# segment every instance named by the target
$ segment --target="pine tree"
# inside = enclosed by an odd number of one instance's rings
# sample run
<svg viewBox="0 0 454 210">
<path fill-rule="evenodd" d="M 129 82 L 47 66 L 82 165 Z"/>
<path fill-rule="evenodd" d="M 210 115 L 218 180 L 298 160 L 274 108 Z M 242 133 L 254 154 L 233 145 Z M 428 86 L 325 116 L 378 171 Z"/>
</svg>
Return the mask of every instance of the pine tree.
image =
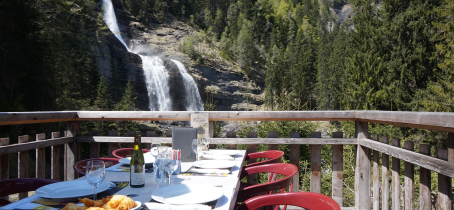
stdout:
<svg viewBox="0 0 454 210">
<path fill-rule="evenodd" d="M 134 86 L 131 84 L 131 80 L 129 79 L 122 98 L 120 102 L 116 105 L 115 110 L 118 111 L 135 111 L 138 109 L 137 106 L 137 99 Z"/>
<path fill-rule="evenodd" d="M 252 37 L 252 34 L 250 28 L 250 22 L 246 20 L 244 20 L 243 26 L 242 26 L 235 43 L 236 55 L 236 60 L 239 64 L 242 69 L 247 73 L 245 74 L 250 74 L 254 66 L 253 65 L 255 61 L 255 53 L 256 55 L 254 44 Z"/>
<path fill-rule="evenodd" d="M 101 75 L 98 85 L 97 92 L 97 96 L 94 102 L 94 104 L 97 110 L 104 111 L 106 111 L 110 110 L 111 104 L 111 100 L 108 87 L 107 88 L 107 83 L 104 76 L 105 75 Z"/>
</svg>

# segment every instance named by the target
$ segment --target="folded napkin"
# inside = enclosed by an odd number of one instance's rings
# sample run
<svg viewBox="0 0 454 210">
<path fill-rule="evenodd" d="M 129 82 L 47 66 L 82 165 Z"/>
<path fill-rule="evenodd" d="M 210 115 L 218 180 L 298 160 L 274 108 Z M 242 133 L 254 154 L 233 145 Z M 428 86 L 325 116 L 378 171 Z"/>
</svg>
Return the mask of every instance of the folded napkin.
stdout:
<svg viewBox="0 0 454 210">
<path fill-rule="evenodd" d="M 201 156 L 202 159 L 207 160 L 233 160 L 235 159 L 231 156 L 227 155 L 211 155 L 205 154 Z"/>
<path fill-rule="evenodd" d="M 149 202 L 145 203 L 145 205 L 148 209 L 157 210 L 210 210 L 212 209 L 210 206 L 206 205 L 199 204 L 187 205 L 177 205 L 165 204 L 153 202 Z"/>
<path fill-rule="evenodd" d="M 223 169 L 205 169 L 195 168 L 191 168 L 186 172 L 193 173 L 198 173 L 211 174 L 215 173 L 216 174 L 228 174 L 230 171 L 226 169 L 222 170 Z"/>
</svg>

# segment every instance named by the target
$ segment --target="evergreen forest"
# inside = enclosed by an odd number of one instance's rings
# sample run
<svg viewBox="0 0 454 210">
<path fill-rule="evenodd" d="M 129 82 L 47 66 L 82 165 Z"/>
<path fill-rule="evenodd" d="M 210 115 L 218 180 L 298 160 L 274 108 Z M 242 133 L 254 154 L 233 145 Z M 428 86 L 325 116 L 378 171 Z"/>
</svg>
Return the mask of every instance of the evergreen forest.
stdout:
<svg viewBox="0 0 454 210">
<path fill-rule="evenodd" d="M 127 12 L 143 25 L 164 23 L 169 15 L 196 29 L 200 38 L 191 38 L 180 50 L 202 66 L 204 61 L 194 48 L 195 42 L 203 42 L 218 50 L 218 58 L 237 64 L 248 79 L 264 83 L 264 102 L 266 110 L 368 110 L 454 112 L 454 0 L 118 0 Z M 135 91 L 129 82 L 121 82 L 115 72 L 107 79 L 99 73 L 99 65 L 96 60 L 98 52 L 92 47 L 110 32 L 102 18 L 102 8 L 97 0 L 1 0 L 0 9 L 0 112 L 82 110 L 138 110 Z M 415 142 L 415 149 L 421 143 L 431 144 L 434 155 L 437 148 L 446 147 L 447 133 L 370 123 L 370 132 Z M 267 122 L 259 125 L 245 124 L 237 135 L 245 137 L 247 131 L 258 131 L 258 137 L 267 137 L 269 131 L 278 131 L 280 137 L 288 137 L 289 132 L 300 132 L 300 137 L 310 137 L 310 132 L 316 130 L 319 124 L 310 122 Z M 129 130 L 139 129 L 139 125 L 132 122 L 90 122 L 82 125 L 87 136 L 91 129 L 97 129 L 105 136 L 109 130 L 118 130 L 122 136 Z M 53 130 L 51 125 L 31 126 L 0 126 L 0 135 L 14 136 Z M 330 195 L 331 146 L 323 146 L 322 151 L 323 164 L 322 193 Z M 345 192 L 344 205 L 349 206 L 354 204 L 354 165 L 346 165 L 344 170 Z M 346 137 L 354 137 L 354 124 L 350 122 L 332 122 L 330 130 L 343 131 Z M 301 145 L 301 168 L 310 169 L 309 147 Z M 354 164 L 354 147 L 345 146 L 344 162 Z M 309 174 L 301 170 L 301 188 L 306 191 L 309 186 Z M 349 15 L 341 18 L 338 14 L 345 7 L 352 9 Z M 215 110 L 215 104 L 206 104 L 211 110 Z M 282 146 L 281 150 L 288 151 L 288 146 Z M 64 125 L 52 125 L 61 129 Z M 437 187 L 434 179 L 432 189 Z"/>
</svg>

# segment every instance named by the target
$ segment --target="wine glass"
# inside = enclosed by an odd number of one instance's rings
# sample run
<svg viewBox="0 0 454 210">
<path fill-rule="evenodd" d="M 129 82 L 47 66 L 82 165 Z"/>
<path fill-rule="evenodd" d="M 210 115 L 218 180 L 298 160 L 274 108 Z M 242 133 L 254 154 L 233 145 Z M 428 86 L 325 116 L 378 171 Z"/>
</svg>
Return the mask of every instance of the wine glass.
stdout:
<svg viewBox="0 0 454 210">
<path fill-rule="evenodd" d="M 209 150 L 209 146 L 210 140 L 209 138 L 204 138 L 206 137 L 202 138 L 202 142 L 205 146 L 207 151 Z"/>
<path fill-rule="evenodd" d="M 171 185 L 171 176 L 174 171 L 178 168 L 178 152 L 177 150 L 169 149 L 169 155 L 170 156 L 166 157 L 164 170 L 165 170 L 169 177 L 169 185 Z"/>
<path fill-rule="evenodd" d="M 201 139 L 193 139 L 192 146 L 193 151 L 196 153 L 196 159 L 198 162 L 199 157 L 198 159 L 198 153 L 202 148 L 203 143 L 202 143 Z"/>
<path fill-rule="evenodd" d="M 85 176 L 88 183 L 94 186 L 94 189 L 93 200 L 96 200 L 96 189 L 98 185 L 104 181 L 105 177 L 105 165 L 104 161 L 100 160 L 92 160 L 87 162 Z"/>
</svg>

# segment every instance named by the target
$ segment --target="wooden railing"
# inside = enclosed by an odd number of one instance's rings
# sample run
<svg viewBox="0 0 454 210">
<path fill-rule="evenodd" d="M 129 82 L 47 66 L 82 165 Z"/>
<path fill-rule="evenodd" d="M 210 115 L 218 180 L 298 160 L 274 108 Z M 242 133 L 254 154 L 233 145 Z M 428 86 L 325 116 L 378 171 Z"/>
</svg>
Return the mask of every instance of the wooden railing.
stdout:
<svg viewBox="0 0 454 210">
<path fill-rule="evenodd" d="M 356 121 L 356 138 L 344 138 L 342 133 L 333 133 L 333 138 L 321 138 L 320 132 L 313 132 L 310 138 L 299 138 L 299 133 L 291 133 L 289 138 L 278 138 L 277 133 L 271 131 L 268 138 L 257 138 L 257 133 L 248 133 L 248 138 L 236 138 L 235 132 L 227 132 L 227 138 L 213 138 L 210 144 L 226 144 L 227 148 L 234 148 L 236 144 L 247 144 L 247 152 L 256 152 L 258 144 L 267 144 L 269 149 L 276 149 L 279 144 L 290 145 L 290 162 L 298 166 L 300 154 L 299 145 L 311 145 L 311 162 L 310 191 L 321 192 L 321 145 L 333 145 L 332 186 L 332 198 L 342 206 L 343 194 L 343 151 L 344 145 L 356 145 L 355 180 L 355 207 L 343 207 L 343 209 L 390 209 L 414 209 L 414 165 L 419 166 L 419 203 L 420 209 L 431 209 L 431 171 L 438 173 L 438 200 L 437 204 L 439 209 L 452 209 L 451 179 L 454 175 L 454 113 L 404 112 L 370 111 L 323 111 L 295 112 L 291 111 L 235 112 L 231 111 L 197 112 L 150 112 L 146 111 L 128 112 L 113 112 L 72 111 L 74 112 L 42 112 L 0 113 L 0 125 L 7 125 L 54 122 L 67 122 L 67 128 L 63 138 L 57 133 L 52 133 L 52 139 L 45 140 L 42 134 L 38 134 L 35 142 L 28 142 L 28 136 L 20 136 L 18 144 L 10 145 L 7 138 L 0 139 L 0 179 L 8 179 L 8 154 L 18 153 L 18 176 L 23 177 L 27 176 L 28 150 L 36 150 L 36 177 L 42 177 L 45 163 L 43 148 L 52 146 L 51 173 L 53 179 L 59 179 L 60 146 L 64 146 L 64 180 L 72 180 L 76 176 L 72 167 L 74 163 L 80 160 L 80 144 L 84 142 L 90 143 L 90 157 L 99 157 L 100 143 L 109 143 L 109 154 L 118 147 L 118 143 L 133 143 L 133 137 L 119 137 L 116 132 L 110 132 L 108 136 L 98 136 L 97 132 L 92 132 L 91 136 L 79 136 L 79 121 L 115 120 L 190 121 L 192 113 L 207 113 L 211 126 L 214 121 Z M 413 142 L 409 141 L 404 143 L 404 148 L 400 148 L 400 140 L 394 138 L 390 140 L 387 136 L 370 135 L 368 129 L 368 122 L 410 127 L 448 132 L 449 140 L 448 149 L 438 149 L 438 157 L 431 157 L 429 145 L 420 144 L 419 152 L 414 152 Z M 146 136 L 142 138 L 142 143 L 171 143 L 171 137 L 155 137 L 156 133 L 148 131 Z M 401 198 L 400 161 L 405 161 L 404 186 L 403 199 Z M 392 157 L 391 170 L 389 170 L 389 156 Z M 300 183 L 297 175 L 294 179 L 295 184 Z M 389 179 L 389 171 L 391 171 L 391 183 Z M 381 153 L 382 158 L 381 165 L 379 158 Z M 249 182 L 256 182 L 253 177 Z M 382 171 L 380 175 L 380 164 Z"/>
</svg>

